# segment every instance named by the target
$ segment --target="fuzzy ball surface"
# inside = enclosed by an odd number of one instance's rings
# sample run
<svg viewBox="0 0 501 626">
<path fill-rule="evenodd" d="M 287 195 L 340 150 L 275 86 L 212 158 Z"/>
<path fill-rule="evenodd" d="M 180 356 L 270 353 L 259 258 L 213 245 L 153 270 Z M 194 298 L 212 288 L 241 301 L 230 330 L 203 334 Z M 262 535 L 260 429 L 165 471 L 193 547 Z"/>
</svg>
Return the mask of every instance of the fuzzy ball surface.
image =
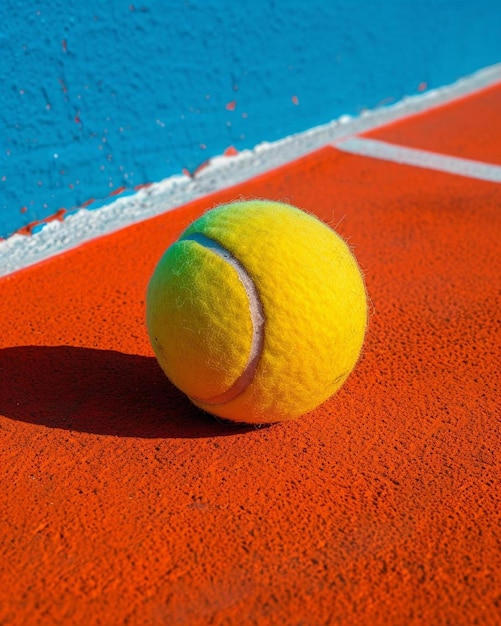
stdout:
<svg viewBox="0 0 501 626">
<path fill-rule="evenodd" d="M 148 286 L 146 306 L 147 327 L 154 352 L 167 377 L 199 407 L 212 414 L 236 422 L 262 424 L 295 419 L 320 405 L 338 390 L 355 367 L 363 345 L 367 322 L 367 298 L 363 277 L 353 253 L 343 239 L 319 219 L 290 205 L 264 200 L 252 200 L 223 205 L 207 212 L 189 226 L 177 241 L 168 248 L 156 268 Z"/>
</svg>

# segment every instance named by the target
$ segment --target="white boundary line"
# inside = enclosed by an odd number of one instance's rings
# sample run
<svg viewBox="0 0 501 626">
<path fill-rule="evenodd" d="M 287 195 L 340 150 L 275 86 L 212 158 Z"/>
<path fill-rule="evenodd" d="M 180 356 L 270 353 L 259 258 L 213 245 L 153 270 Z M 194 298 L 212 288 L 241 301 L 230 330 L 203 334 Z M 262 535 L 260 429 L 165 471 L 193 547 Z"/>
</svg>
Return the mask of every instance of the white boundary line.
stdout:
<svg viewBox="0 0 501 626">
<path fill-rule="evenodd" d="M 346 152 L 401 164 L 405 164 L 491 182 L 501 183 L 501 166 L 437 153 L 393 144 L 388 142 L 360 137 L 353 137 L 332 144 L 337 148 Z"/>
<path fill-rule="evenodd" d="M 31 236 L 14 235 L 0 243 L 0 278 L 76 247 L 86 242 L 174 209 L 191 201 L 250 179 L 260 174 L 294 160 L 321 147 L 339 143 L 356 135 L 389 123 L 445 104 L 501 81 L 501 63 L 481 70 L 448 86 L 404 99 L 396 104 L 364 113 L 358 117 L 343 116 L 332 122 L 272 143 L 263 143 L 250 150 L 246 150 L 233 157 L 218 156 L 210 160 L 209 164 L 193 178 L 179 175 L 171 177 L 142 190 L 133 195 L 118 199 L 98 210 L 81 209 L 69 216 L 61 222 L 55 221 L 48 223 L 42 230 Z M 351 144 L 344 142 L 345 149 Z"/>
</svg>

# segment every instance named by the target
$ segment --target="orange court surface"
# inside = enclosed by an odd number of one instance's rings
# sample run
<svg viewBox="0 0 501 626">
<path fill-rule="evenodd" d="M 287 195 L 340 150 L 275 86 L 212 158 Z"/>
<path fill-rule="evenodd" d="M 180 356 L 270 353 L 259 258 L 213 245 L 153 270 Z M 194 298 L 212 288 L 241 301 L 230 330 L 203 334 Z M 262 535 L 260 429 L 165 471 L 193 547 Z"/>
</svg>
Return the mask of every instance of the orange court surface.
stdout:
<svg viewBox="0 0 501 626">
<path fill-rule="evenodd" d="M 501 184 L 365 156 L 328 146 L 246 182 L 101 238 L 0 279 L 1 342 L 0 347 L 0 572 L 0 625 L 5 626 L 73 624 L 98 625 L 371 625 L 501 625 L 500 370 Z M 339 394 L 298 421 L 259 428 L 225 424 L 199 411 L 167 381 L 153 356 L 144 324 L 145 287 L 161 254 L 194 218 L 221 202 L 256 197 L 287 201 L 320 217 L 350 242 L 364 273 L 371 304 L 369 328 L 361 360 Z M 495 165 L 501 163 L 501 84 L 368 133 L 371 139 Z"/>
</svg>

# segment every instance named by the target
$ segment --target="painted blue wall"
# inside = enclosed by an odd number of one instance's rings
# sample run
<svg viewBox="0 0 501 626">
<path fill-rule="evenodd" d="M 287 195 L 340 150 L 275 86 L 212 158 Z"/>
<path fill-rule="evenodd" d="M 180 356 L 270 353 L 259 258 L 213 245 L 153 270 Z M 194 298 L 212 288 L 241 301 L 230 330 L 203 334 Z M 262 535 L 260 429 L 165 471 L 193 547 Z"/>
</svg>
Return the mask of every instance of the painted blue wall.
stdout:
<svg viewBox="0 0 501 626">
<path fill-rule="evenodd" d="M 75 0 L 4 0 L 0 4 L 0 130 L 0 236 L 6 236 L 24 224 L 49 216 L 61 207 L 72 208 L 92 198 L 105 199 L 111 190 L 157 180 L 196 166 L 231 145 L 239 149 L 270 141 L 329 121 L 344 113 L 357 114 L 363 107 L 374 107 L 388 98 L 395 100 L 416 92 L 422 82 L 431 89 L 501 60 L 500 0 L 370 0 L 329 2 L 325 0 L 260 0 L 237 2 L 230 0 L 127 1 Z M 227 110 L 226 104 L 236 101 L 235 110 Z"/>
</svg>

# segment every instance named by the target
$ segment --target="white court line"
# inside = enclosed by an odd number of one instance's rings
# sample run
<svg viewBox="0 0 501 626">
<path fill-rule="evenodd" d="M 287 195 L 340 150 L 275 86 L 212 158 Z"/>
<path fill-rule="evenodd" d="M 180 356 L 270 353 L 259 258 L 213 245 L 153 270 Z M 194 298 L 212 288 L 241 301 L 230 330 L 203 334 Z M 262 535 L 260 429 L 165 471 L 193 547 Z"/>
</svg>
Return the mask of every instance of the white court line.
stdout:
<svg viewBox="0 0 501 626">
<path fill-rule="evenodd" d="M 331 144 L 336 148 L 345 152 L 377 159 L 424 168 L 496 183 L 501 183 L 501 166 L 428 151 L 394 144 L 383 141 L 360 137 L 353 137 Z"/>
<path fill-rule="evenodd" d="M 329 123 L 271 143 L 263 143 L 250 150 L 245 150 L 233 157 L 218 156 L 211 159 L 208 165 L 192 178 L 176 175 L 151 185 L 133 195 L 117 199 L 104 207 L 94 210 L 83 208 L 67 216 L 62 222 L 56 221 L 50 222 L 40 231 L 31 236 L 14 235 L 0 242 L 0 278 L 77 247 L 81 244 L 177 208 L 189 202 L 253 178 L 258 175 L 281 166 L 318 149 L 424 111 L 433 109 L 501 82 L 501 63 L 483 69 L 450 85 L 405 98 L 396 104 L 363 113 L 357 117 L 343 116 Z M 60 207 L 53 207 L 48 212 L 54 212 Z"/>
</svg>

